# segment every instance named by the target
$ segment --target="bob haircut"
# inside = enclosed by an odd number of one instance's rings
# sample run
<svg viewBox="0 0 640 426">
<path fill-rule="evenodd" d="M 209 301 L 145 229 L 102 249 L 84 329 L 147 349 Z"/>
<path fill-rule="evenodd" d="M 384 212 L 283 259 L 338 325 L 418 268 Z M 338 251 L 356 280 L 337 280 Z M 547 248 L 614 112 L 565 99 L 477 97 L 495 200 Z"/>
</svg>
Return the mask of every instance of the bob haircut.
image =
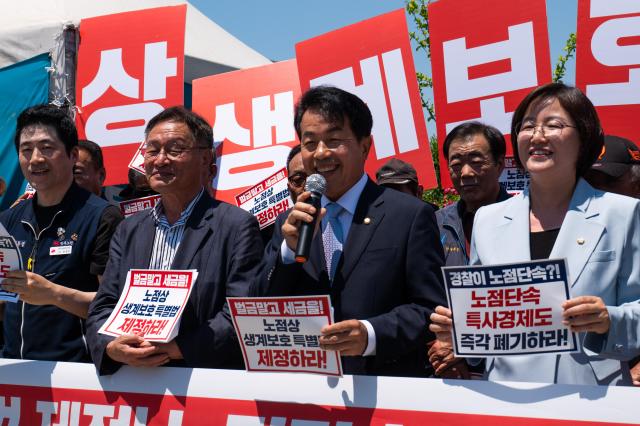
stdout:
<svg viewBox="0 0 640 426">
<path fill-rule="evenodd" d="M 602 150 L 604 143 L 604 134 L 596 111 L 592 103 L 579 89 L 560 83 L 551 83 L 539 87 L 530 92 L 517 107 L 512 118 L 511 131 L 511 142 L 513 150 L 514 160 L 519 168 L 525 169 L 519 157 L 517 146 L 517 137 L 527 110 L 531 107 L 539 107 L 556 99 L 571 118 L 579 135 L 580 145 L 576 167 L 576 177 L 582 177 L 597 159 Z"/>
</svg>

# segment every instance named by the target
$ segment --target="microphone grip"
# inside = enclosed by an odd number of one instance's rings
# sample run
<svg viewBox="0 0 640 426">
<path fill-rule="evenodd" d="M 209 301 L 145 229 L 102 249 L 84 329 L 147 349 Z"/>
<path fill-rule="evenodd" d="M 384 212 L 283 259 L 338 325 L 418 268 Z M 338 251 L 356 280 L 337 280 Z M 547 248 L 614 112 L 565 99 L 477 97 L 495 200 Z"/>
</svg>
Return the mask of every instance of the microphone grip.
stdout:
<svg viewBox="0 0 640 426">
<path fill-rule="evenodd" d="M 313 221 L 309 223 L 307 222 L 302 222 L 299 227 L 298 232 L 299 232 L 297 245 L 295 253 L 295 261 L 302 264 L 308 260 L 314 232 L 317 221 L 321 208 L 321 195 L 315 192 L 311 192 L 311 195 L 308 200 L 307 203 L 315 207 L 316 211 L 313 217 Z"/>
</svg>

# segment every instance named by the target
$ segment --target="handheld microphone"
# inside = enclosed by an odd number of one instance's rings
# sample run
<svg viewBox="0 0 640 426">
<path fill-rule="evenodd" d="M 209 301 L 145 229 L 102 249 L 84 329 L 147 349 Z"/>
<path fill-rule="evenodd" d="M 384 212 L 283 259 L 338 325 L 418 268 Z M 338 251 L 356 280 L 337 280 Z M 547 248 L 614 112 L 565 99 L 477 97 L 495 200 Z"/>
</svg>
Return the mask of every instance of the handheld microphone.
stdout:
<svg viewBox="0 0 640 426">
<path fill-rule="evenodd" d="M 316 212 L 313 216 L 313 221 L 309 223 L 305 221 L 301 223 L 298 230 L 299 232 L 298 241 L 295 253 L 295 261 L 302 264 L 308 260 L 313 235 L 317 221 L 321 208 L 321 197 L 324 193 L 326 189 L 326 180 L 321 174 L 313 174 L 306 178 L 305 191 L 311 192 L 311 195 L 307 201 L 307 203 L 315 207 Z"/>
</svg>

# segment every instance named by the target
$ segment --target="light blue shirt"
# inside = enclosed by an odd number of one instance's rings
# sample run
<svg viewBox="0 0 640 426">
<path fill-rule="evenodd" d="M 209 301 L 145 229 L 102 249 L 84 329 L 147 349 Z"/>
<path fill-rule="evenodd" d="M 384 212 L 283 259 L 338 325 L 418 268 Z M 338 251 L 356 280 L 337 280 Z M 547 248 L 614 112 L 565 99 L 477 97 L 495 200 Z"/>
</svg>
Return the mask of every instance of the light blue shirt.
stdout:
<svg viewBox="0 0 640 426">
<path fill-rule="evenodd" d="M 365 172 L 360 179 L 346 192 L 335 202 L 343 208 L 342 212 L 338 216 L 341 225 L 344 237 L 344 245 L 348 240 L 348 235 L 359 199 L 369 178 Z M 363 356 L 371 356 L 376 354 L 376 348 L 375 331 L 369 321 L 365 320 L 359 320 L 366 327 L 368 335 L 368 341 Z M 284 264 L 290 264 L 295 262 L 295 253 L 287 245 L 284 239 L 281 246 L 281 257 Z M 324 194 L 321 199 L 321 207 L 324 207 L 331 202 Z M 321 223 L 322 231 L 326 228 L 328 221 L 325 215 Z"/>
</svg>

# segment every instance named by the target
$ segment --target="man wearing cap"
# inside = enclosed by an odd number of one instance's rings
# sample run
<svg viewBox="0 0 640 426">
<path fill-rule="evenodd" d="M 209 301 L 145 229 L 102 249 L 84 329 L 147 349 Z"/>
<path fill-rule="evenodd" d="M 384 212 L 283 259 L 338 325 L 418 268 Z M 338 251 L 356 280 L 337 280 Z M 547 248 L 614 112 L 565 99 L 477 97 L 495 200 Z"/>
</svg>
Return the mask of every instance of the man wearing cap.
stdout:
<svg viewBox="0 0 640 426">
<path fill-rule="evenodd" d="M 640 198 L 640 150 L 633 142 L 627 139 L 616 136 L 605 135 L 605 144 L 599 158 L 585 176 L 586 180 L 594 187 L 601 190 L 629 196 L 635 198 Z"/>
<path fill-rule="evenodd" d="M 419 183 L 417 173 L 414 167 L 410 164 L 399 159 L 392 158 L 379 169 L 376 173 L 376 180 L 378 184 L 422 199 L 423 187 Z"/>
</svg>

